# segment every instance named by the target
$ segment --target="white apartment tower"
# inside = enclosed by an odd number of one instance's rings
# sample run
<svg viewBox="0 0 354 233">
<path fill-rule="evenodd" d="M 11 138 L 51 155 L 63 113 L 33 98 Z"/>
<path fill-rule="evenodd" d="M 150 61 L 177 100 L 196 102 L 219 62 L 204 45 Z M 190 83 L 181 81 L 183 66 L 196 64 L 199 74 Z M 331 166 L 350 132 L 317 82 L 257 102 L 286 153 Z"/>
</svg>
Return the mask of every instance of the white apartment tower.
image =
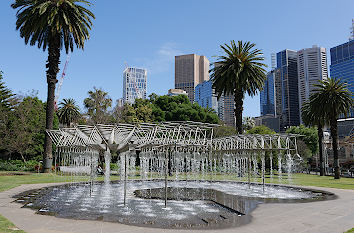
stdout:
<svg viewBox="0 0 354 233">
<path fill-rule="evenodd" d="M 301 114 L 301 109 L 304 103 L 304 102 L 308 100 L 310 95 L 313 91 L 315 89 L 314 84 L 318 84 L 318 80 L 324 80 L 328 78 L 327 62 L 326 49 L 321 47 L 314 46 L 310 48 L 303 49 L 297 52 L 298 72 L 298 81 L 299 103 L 299 109 Z M 300 118 L 300 123 L 303 124 L 302 117 Z"/>
<path fill-rule="evenodd" d="M 133 104 L 137 98 L 146 99 L 147 81 L 147 71 L 148 70 L 140 68 L 128 67 L 124 70 L 123 75 L 123 99 L 124 103 L 126 103 Z"/>
</svg>

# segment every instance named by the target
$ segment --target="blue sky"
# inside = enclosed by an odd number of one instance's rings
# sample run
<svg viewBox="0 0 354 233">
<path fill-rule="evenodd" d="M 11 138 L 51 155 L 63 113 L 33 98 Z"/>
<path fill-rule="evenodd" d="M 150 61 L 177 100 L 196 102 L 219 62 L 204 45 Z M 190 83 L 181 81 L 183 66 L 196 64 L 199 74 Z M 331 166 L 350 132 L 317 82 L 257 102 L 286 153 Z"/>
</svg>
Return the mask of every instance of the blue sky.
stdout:
<svg viewBox="0 0 354 233">
<path fill-rule="evenodd" d="M 348 40 L 351 22 L 354 17 L 354 0 L 268 0 L 250 0 L 246 1 L 228 0 L 96 0 L 90 9 L 95 13 L 96 17 L 90 39 L 86 44 L 84 52 L 77 50 L 72 54 L 62 89 L 60 98 L 75 98 L 81 106 L 88 91 L 94 87 L 103 88 L 115 100 L 122 97 L 122 73 L 126 62 L 131 66 L 148 68 L 148 94 L 154 92 L 160 95 L 166 94 L 167 90 L 174 87 L 174 55 L 194 53 L 207 56 L 211 62 L 215 61 L 214 56 L 222 54 L 219 45 L 234 40 L 252 41 L 264 52 L 266 63 L 270 66 L 270 54 L 287 48 L 297 50 L 318 45 L 328 49 Z M 45 62 L 48 54 L 37 48 L 26 45 L 15 29 L 15 11 L 9 7 L 13 1 L 0 0 L 0 68 L 4 73 L 5 82 L 16 93 L 25 93 L 37 89 L 39 98 L 46 100 Z M 259 116 L 259 95 L 252 98 L 246 96 L 244 116 Z M 62 55 L 62 68 L 67 56 Z"/>
</svg>

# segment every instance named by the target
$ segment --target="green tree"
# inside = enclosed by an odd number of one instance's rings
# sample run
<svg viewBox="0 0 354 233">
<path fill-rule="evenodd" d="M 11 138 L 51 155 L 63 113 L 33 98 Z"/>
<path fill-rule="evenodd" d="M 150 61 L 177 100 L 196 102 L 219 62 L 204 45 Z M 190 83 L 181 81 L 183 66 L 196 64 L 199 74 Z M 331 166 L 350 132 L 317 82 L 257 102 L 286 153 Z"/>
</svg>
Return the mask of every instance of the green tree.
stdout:
<svg viewBox="0 0 354 233">
<path fill-rule="evenodd" d="M 16 29 L 20 31 L 20 36 L 25 39 L 25 44 L 36 45 L 44 51 L 48 48 L 48 58 L 46 68 L 48 89 L 46 115 L 46 129 L 53 129 L 54 109 L 54 102 L 55 86 L 57 82 L 57 73 L 59 72 L 60 54 L 61 49 L 64 47 L 66 52 L 73 51 L 75 43 L 77 48 L 83 49 L 86 40 L 89 39 L 89 31 L 92 25 L 91 19 L 95 18 L 92 12 L 81 5 L 82 4 L 90 6 L 90 2 L 86 0 L 22 0 L 16 0 L 11 6 L 14 9 L 18 9 L 17 14 Z M 49 172 L 52 165 L 52 143 L 47 133 L 45 136 L 45 151 L 43 159 L 44 161 L 43 172 Z"/>
<path fill-rule="evenodd" d="M 301 126 L 292 126 L 288 129 L 287 129 L 286 133 L 295 134 L 301 135 L 300 138 L 307 146 L 310 150 L 313 156 L 314 155 L 318 153 L 318 139 L 317 128 L 315 127 L 306 127 L 303 125 L 299 125 Z"/>
<path fill-rule="evenodd" d="M 254 48 L 255 44 L 248 42 L 244 43 L 240 40 L 236 45 L 235 41 L 231 41 L 231 45 L 226 44 L 220 46 L 224 52 L 226 54 L 218 57 L 218 61 L 214 63 L 214 67 L 211 71 L 211 78 L 213 82 L 213 86 L 219 98 L 223 95 L 227 95 L 230 94 L 234 96 L 235 106 L 236 128 L 239 133 L 243 133 L 242 124 L 243 103 L 245 95 L 246 94 L 253 96 L 257 93 L 257 91 L 262 89 L 264 85 L 264 80 L 266 79 L 265 70 L 266 65 L 261 62 L 264 60 L 261 50 Z"/>
<path fill-rule="evenodd" d="M 6 143 L 6 150 L 12 153 L 16 153 L 20 154 L 22 159 L 26 162 L 26 159 L 33 159 L 38 158 L 39 154 L 43 156 L 44 150 L 45 134 L 45 124 L 46 118 L 45 114 L 46 104 L 34 96 L 28 96 L 24 97 L 20 103 L 14 107 L 14 109 L 9 116 L 8 130 L 6 131 L 6 135 L 4 139 Z M 58 129 L 58 119 L 56 115 L 55 115 L 53 123 L 54 129 Z"/>
<path fill-rule="evenodd" d="M 4 82 L 3 81 L 3 73 L 4 72 L 0 71 L 0 110 L 3 111 L 12 109 L 13 105 L 14 95 L 11 90 L 6 87 Z"/>
<path fill-rule="evenodd" d="M 325 124 L 325 120 L 322 115 L 316 115 L 316 108 L 321 108 L 321 106 L 316 106 L 315 103 L 311 102 L 312 101 L 308 101 L 303 104 L 302 110 L 301 108 L 301 113 L 303 121 L 307 126 L 317 126 L 318 147 L 320 162 L 320 176 L 324 176 L 324 167 L 323 148 L 323 127 Z M 310 100 L 312 99 L 310 96 Z"/>
<path fill-rule="evenodd" d="M 103 91 L 102 89 L 98 89 L 94 86 L 94 90 L 88 92 L 89 96 L 89 97 L 85 98 L 84 101 L 84 105 L 87 110 L 87 113 L 90 117 L 91 121 L 95 124 L 102 123 L 100 124 L 105 123 L 109 121 L 108 110 L 112 105 L 112 99 L 109 97 L 107 92 Z"/>
<path fill-rule="evenodd" d="M 68 126 L 69 128 L 71 124 L 72 123 L 76 123 L 81 117 L 80 109 L 79 108 L 76 104 L 76 102 L 74 99 L 70 98 L 68 99 L 63 99 L 63 101 L 59 103 L 59 108 L 57 112 L 57 114 L 59 118 L 59 122 Z"/>
<path fill-rule="evenodd" d="M 316 116 L 322 117 L 327 122 L 330 124 L 330 128 L 331 134 L 333 151 L 334 159 L 334 179 L 340 179 L 340 173 L 338 155 L 338 145 L 337 120 L 342 113 L 346 115 L 353 106 L 353 93 L 348 90 L 348 84 L 344 83 L 339 79 L 333 78 L 329 78 L 323 81 L 319 80 L 319 83 L 314 85 L 316 88 L 313 93 L 310 97 L 310 101 L 316 106 L 315 112 Z"/>
<path fill-rule="evenodd" d="M 251 129 L 246 131 L 247 134 L 275 134 L 276 132 L 264 125 L 259 125 L 261 126 L 256 126 Z"/>
</svg>

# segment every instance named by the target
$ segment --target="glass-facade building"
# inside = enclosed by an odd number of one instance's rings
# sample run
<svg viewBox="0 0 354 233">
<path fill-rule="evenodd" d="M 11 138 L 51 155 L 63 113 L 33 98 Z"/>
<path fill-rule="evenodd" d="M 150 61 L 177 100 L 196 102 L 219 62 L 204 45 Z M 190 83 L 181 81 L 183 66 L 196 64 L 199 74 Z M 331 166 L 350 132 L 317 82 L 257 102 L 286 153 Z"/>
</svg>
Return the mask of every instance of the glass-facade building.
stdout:
<svg viewBox="0 0 354 233">
<path fill-rule="evenodd" d="M 148 70 L 139 68 L 128 67 L 124 70 L 123 75 L 123 99 L 124 103 L 126 103 L 133 104 L 137 98 L 144 99 L 146 99 L 147 83 L 147 71 Z"/>
<path fill-rule="evenodd" d="M 212 87 L 212 81 L 204 81 L 204 82 L 197 85 L 195 89 L 195 94 L 194 101 L 200 106 L 204 108 L 210 108 L 214 110 L 222 121 L 223 119 L 223 100 L 221 97 L 218 102 L 218 100 L 214 90 Z"/>
<path fill-rule="evenodd" d="M 287 49 L 277 53 L 277 68 L 280 72 L 281 92 L 281 115 L 279 112 L 280 118 L 280 131 L 283 132 L 291 126 L 298 126 L 300 123 L 299 98 L 298 87 L 298 81 L 297 58 L 297 51 Z"/>
<path fill-rule="evenodd" d="M 275 71 L 273 70 L 269 72 L 268 71 L 267 76 L 263 89 L 260 93 L 260 104 L 261 116 L 269 115 L 270 114 L 275 116 L 276 115 L 275 100 L 276 102 L 275 93 Z"/>
<path fill-rule="evenodd" d="M 350 41 L 330 49 L 331 59 L 330 72 L 330 76 L 335 78 L 339 78 L 344 82 L 348 83 L 350 87 L 348 87 L 350 91 L 354 92 L 354 40 Z M 351 109 L 350 116 L 350 117 L 354 117 L 354 111 L 352 110 Z"/>
</svg>

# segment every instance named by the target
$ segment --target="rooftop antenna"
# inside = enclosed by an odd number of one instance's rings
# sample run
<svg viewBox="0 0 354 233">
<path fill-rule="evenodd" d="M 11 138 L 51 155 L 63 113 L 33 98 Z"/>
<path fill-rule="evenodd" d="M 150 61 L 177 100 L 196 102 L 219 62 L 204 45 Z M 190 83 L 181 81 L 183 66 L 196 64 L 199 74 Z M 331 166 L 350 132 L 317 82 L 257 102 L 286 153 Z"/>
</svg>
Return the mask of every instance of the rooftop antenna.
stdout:
<svg viewBox="0 0 354 233">
<path fill-rule="evenodd" d="M 272 70 L 276 69 L 276 54 L 275 53 L 271 53 L 271 64 Z"/>
<path fill-rule="evenodd" d="M 354 19 L 352 19 L 352 24 L 351 31 L 349 39 L 350 41 L 353 40 L 354 40 Z"/>
</svg>

